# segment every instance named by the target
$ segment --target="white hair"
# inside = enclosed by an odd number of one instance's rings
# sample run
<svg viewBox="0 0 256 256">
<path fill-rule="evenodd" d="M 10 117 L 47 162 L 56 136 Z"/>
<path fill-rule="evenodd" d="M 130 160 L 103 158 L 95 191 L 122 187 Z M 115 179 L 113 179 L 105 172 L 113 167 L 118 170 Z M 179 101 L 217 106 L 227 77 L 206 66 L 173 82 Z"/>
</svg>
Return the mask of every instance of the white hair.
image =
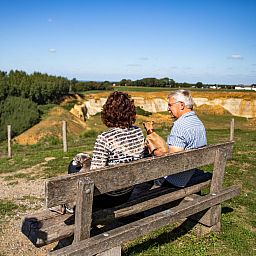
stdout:
<svg viewBox="0 0 256 256">
<path fill-rule="evenodd" d="M 187 90 L 178 90 L 173 92 L 168 95 L 168 99 L 169 101 L 170 97 L 173 97 L 175 101 L 176 102 L 183 102 L 187 108 L 192 109 L 193 109 L 194 102 L 192 97 L 189 91 Z"/>
</svg>

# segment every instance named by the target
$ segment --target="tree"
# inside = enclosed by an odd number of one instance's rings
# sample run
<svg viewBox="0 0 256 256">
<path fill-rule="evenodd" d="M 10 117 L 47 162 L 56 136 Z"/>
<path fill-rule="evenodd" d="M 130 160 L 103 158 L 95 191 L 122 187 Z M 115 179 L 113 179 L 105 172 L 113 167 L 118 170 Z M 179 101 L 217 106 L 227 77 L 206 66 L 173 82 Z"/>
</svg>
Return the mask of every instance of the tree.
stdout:
<svg viewBox="0 0 256 256">
<path fill-rule="evenodd" d="M 6 130 L 7 125 L 12 125 L 12 136 L 16 136 L 37 123 L 39 120 L 40 116 L 37 104 L 28 99 L 25 99 L 20 97 L 8 96 L 5 101 L 1 101 L 0 106 L 0 139 L 2 140 L 7 137 Z"/>
<path fill-rule="evenodd" d="M 203 87 L 203 83 L 201 82 L 197 82 L 196 85 L 197 88 L 202 88 Z"/>
</svg>

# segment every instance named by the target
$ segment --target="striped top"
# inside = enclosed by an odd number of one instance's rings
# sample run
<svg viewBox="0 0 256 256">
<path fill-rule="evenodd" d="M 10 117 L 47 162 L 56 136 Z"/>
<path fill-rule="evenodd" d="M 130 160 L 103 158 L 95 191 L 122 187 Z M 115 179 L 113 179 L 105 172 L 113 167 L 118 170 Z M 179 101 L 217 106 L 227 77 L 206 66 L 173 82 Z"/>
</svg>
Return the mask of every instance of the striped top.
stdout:
<svg viewBox="0 0 256 256">
<path fill-rule="evenodd" d="M 142 130 L 139 127 L 133 126 L 129 128 L 112 128 L 101 134 L 97 137 L 94 147 L 92 160 L 90 169 L 92 170 L 114 165 L 121 163 L 126 163 L 132 161 L 137 160 L 142 158 L 144 153 L 144 138 Z"/>
<path fill-rule="evenodd" d="M 101 134 L 97 137 L 94 147 L 90 170 L 103 168 L 107 166 L 111 166 L 122 163 L 126 163 L 143 158 L 144 154 L 144 138 L 142 130 L 139 127 L 133 126 L 129 128 L 112 128 Z M 105 194 L 112 196 L 119 196 L 130 192 L 134 188 L 129 186 L 129 188 L 118 190 L 111 192 Z"/>
<path fill-rule="evenodd" d="M 185 149 L 193 149 L 202 147 L 207 145 L 206 133 L 205 128 L 202 122 L 197 116 L 194 111 L 190 111 L 179 118 L 175 121 L 171 130 L 170 134 L 167 139 L 168 147 L 174 146 L 179 147 Z M 195 171 L 189 171 L 177 174 L 166 177 L 167 181 L 178 187 L 184 187 L 192 176 Z"/>
</svg>

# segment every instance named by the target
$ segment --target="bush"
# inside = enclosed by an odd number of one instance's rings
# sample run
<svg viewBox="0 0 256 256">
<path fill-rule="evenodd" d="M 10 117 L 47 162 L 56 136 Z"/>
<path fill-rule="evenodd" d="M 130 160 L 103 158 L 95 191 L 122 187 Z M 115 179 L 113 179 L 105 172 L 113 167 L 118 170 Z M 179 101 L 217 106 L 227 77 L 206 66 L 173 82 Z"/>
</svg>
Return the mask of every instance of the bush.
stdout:
<svg viewBox="0 0 256 256">
<path fill-rule="evenodd" d="M 144 116 L 148 116 L 152 115 L 152 113 L 148 111 L 146 111 L 140 107 L 138 105 L 136 108 L 136 114 Z"/>
<path fill-rule="evenodd" d="M 79 101 L 77 100 L 73 100 L 71 101 L 61 105 L 63 108 L 69 111 L 77 104 L 78 104 Z"/>
<path fill-rule="evenodd" d="M 8 96 L 5 101 L 0 102 L 0 140 L 3 140 L 7 138 L 7 125 L 11 125 L 12 137 L 18 135 L 29 128 L 36 124 L 40 120 L 40 115 L 37 104 L 28 99 L 25 99 L 20 97 Z"/>
<path fill-rule="evenodd" d="M 49 103 L 51 104 L 42 105 L 38 105 L 38 108 L 41 115 L 47 114 L 49 111 L 50 110 L 56 106 L 57 106 L 59 105 L 55 104 Z"/>
<path fill-rule="evenodd" d="M 95 139 L 97 137 L 98 133 L 96 130 L 92 129 L 91 130 L 87 130 L 81 133 L 80 136 L 82 138 L 88 138 L 86 139 L 91 138 Z"/>
</svg>

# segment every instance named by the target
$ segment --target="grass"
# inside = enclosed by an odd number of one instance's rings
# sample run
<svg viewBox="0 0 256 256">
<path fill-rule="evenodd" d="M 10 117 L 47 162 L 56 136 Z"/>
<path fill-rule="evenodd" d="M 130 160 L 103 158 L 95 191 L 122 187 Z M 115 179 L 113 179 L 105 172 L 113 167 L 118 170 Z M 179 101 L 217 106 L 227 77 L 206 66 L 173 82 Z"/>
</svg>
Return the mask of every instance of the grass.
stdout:
<svg viewBox="0 0 256 256">
<path fill-rule="evenodd" d="M 248 120 L 244 118 L 235 117 L 235 143 L 233 157 L 227 163 L 225 175 L 224 187 L 235 184 L 241 185 L 242 190 L 241 195 L 222 204 L 223 211 L 222 216 L 222 232 L 218 235 L 212 234 L 204 238 L 197 239 L 192 231 L 185 234 L 181 229 L 173 229 L 173 225 L 165 227 L 124 245 L 123 252 L 124 256 L 155 255 L 177 255 L 192 256 L 196 255 L 200 256 L 209 255 L 227 255 L 237 256 L 244 255 L 249 256 L 256 255 L 256 194 L 255 190 L 256 172 L 256 131 L 247 125 Z M 63 153 L 61 143 L 50 138 L 48 143 L 40 143 L 34 146 L 22 146 L 16 145 L 13 149 L 14 155 L 12 159 L 2 156 L 0 163 L 0 174 L 8 174 L 6 179 L 14 182 L 18 179 L 27 179 L 25 172 L 16 175 L 15 171 L 33 166 L 44 162 L 45 169 L 40 173 L 40 177 L 47 178 L 56 176 L 62 173 L 66 173 L 68 164 L 74 155 L 79 152 L 91 152 L 97 135 L 105 129 L 100 119 L 100 114 L 88 119 L 87 124 L 90 128 L 77 137 L 69 138 L 68 144 L 69 148 L 68 153 Z M 208 143 L 211 144 L 229 140 L 229 124 L 232 116 L 203 115 L 205 114 L 198 114 L 206 126 Z M 19 206 L 10 201 L 0 200 L 0 217 L 13 214 L 19 210 Z M 170 124 L 159 122 L 156 120 L 155 128 L 165 138 L 169 134 L 170 128 Z M 53 157 L 56 158 L 46 162 L 45 157 Z M 137 124 L 142 128 L 142 120 L 138 119 Z M 0 144 L 0 151 L 6 147 L 6 144 Z"/>
<path fill-rule="evenodd" d="M 114 91 L 118 91 L 129 92 L 133 91 L 136 92 L 152 92 L 169 91 L 173 90 L 175 89 L 160 87 L 143 87 L 127 86 L 117 86 L 113 88 Z"/>
<path fill-rule="evenodd" d="M 224 187 L 235 184 L 241 185 L 242 191 L 241 195 L 233 199 L 222 204 L 222 230 L 219 236 L 212 234 L 206 237 L 197 239 L 192 231 L 184 235 L 179 233 L 182 231 L 179 229 L 173 232 L 173 226 L 164 228 L 147 236 L 125 245 L 124 252 L 125 256 L 132 255 L 136 256 L 141 255 L 184 255 L 188 256 L 197 255 L 203 256 L 210 255 L 228 255 L 232 256 L 249 255 L 251 256 L 256 255 L 256 203 L 256 194 L 255 190 L 256 172 L 256 149 L 255 145 L 256 131 L 250 131 L 236 130 L 235 135 L 236 142 L 232 159 L 228 163 L 225 174 L 225 178 Z M 208 129 L 207 132 L 209 143 L 215 143 L 221 141 L 227 140 L 229 134 L 227 130 L 221 129 Z"/>
<path fill-rule="evenodd" d="M 13 201 L 6 200 L 2 200 L 1 198 L 0 203 L 0 213 L 1 219 L 7 215 L 13 215 L 18 208 L 18 205 L 12 202 Z"/>
<path fill-rule="evenodd" d="M 182 88 L 178 88 L 162 87 L 146 87 L 128 86 L 117 86 L 113 87 L 113 90 L 117 91 L 121 91 L 132 92 L 130 91 L 139 92 L 151 92 L 170 91 L 174 91 L 179 89 L 183 89 L 191 91 L 204 92 L 206 91 L 211 93 L 222 92 L 239 92 L 243 93 L 247 92 L 251 93 L 255 93 L 255 91 L 249 91 L 230 89 L 221 89 L 215 90 L 217 89 L 194 88 L 186 87 Z M 94 93 L 94 91 L 89 91 L 92 93 Z M 101 91 L 96 91 L 99 92 L 103 92 Z"/>
</svg>

